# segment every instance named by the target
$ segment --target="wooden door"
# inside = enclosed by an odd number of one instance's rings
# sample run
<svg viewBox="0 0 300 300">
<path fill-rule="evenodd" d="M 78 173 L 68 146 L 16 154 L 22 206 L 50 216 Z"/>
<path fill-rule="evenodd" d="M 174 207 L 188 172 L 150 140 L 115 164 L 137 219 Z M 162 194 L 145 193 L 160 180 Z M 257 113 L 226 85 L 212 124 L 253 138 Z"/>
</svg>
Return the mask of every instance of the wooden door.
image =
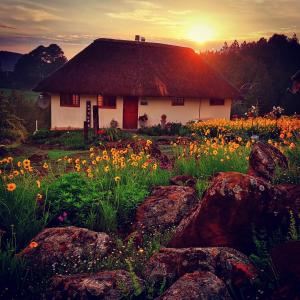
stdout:
<svg viewBox="0 0 300 300">
<path fill-rule="evenodd" d="M 132 97 L 123 97 L 123 128 L 126 129 L 137 129 L 138 117 L 138 97 L 134 97 L 130 96 Z"/>
</svg>

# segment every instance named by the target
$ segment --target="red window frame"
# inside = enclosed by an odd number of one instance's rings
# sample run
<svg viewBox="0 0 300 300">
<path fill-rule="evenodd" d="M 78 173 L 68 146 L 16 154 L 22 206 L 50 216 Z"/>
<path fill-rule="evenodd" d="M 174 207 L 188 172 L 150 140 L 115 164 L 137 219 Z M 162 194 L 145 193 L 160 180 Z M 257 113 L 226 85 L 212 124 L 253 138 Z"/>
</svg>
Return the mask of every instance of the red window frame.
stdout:
<svg viewBox="0 0 300 300">
<path fill-rule="evenodd" d="M 73 94 L 61 93 L 60 96 L 60 106 L 63 107 L 80 107 L 80 94 Z"/>
<path fill-rule="evenodd" d="M 104 96 L 100 94 L 98 94 L 97 99 L 97 103 L 99 108 L 112 109 L 116 109 L 117 103 L 117 97 L 115 96 Z"/>
</svg>

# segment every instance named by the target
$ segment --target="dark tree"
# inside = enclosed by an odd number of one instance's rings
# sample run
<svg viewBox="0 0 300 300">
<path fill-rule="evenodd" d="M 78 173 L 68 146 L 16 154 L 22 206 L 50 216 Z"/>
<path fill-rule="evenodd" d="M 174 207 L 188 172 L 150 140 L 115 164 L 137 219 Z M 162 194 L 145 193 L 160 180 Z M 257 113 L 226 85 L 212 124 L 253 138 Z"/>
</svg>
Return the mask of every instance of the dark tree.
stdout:
<svg viewBox="0 0 300 300">
<path fill-rule="evenodd" d="M 41 80 L 56 70 L 64 64 L 67 60 L 62 50 L 57 44 L 52 44 L 47 47 L 40 46 L 35 49 L 29 53 L 22 56 L 17 63 L 14 70 L 14 75 L 15 83 L 16 87 L 27 88 L 32 88 Z"/>
</svg>

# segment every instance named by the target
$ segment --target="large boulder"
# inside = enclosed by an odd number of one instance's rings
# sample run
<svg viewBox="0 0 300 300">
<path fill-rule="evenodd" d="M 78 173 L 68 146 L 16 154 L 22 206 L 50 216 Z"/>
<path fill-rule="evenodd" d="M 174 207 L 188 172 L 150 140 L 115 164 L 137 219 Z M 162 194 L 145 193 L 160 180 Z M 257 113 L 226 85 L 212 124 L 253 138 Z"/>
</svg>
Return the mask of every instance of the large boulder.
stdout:
<svg viewBox="0 0 300 300">
<path fill-rule="evenodd" d="M 194 272 L 192 273 L 188 273 L 184 275 L 173 284 L 164 294 L 160 296 L 157 300 L 187 300 L 185 299 L 194 300 L 227 300 L 232 299 L 228 291 L 226 286 L 222 280 L 212 273 L 208 272 Z"/>
<path fill-rule="evenodd" d="M 49 265 L 58 267 L 62 264 L 69 266 L 69 270 L 72 270 L 72 266 L 76 266 L 76 264 L 80 264 L 82 260 L 99 258 L 107 254 L 111 247 L 111 239 L 106 233 L 96 232 L 83 228 L 74 227 L 73 225 L 68 227 L 64 227 L 46 228 L 35 237 L 32 241 L 19 255 L 27 261 L 30 261 L 30 266 L 40 268 L 42 267 L 47 268 Z M 74 271 L 76 272 L 76 267 Z"/>
<path fill-rule="evenodd" d="M 253 281 L 257 276 L 257 272 L 246 256 L 236 250 L 230 248 L 216 247 L 208 248 L 183 248 L 179 249 L 171 248 L 163 248 L 152 256 L 145 267 L 144 273 L 144 277 L 153 282 L 157 283 L 165 281 L 168 286 L 185 274 L 197 271 L 209 271 L 219 277 L 226 282 L 238 288 L 242 287 L 244 288 L 251 286 Z"/>
<path fill-rule="evenodd" d="M 158 186 L 153 189 L 151 193 L 138 208 L 136 214 L 136 219 L 132 229 L 140 232 L 143 231 L 148 232 L 163 231 L 173 226 L 178 225 L 183 218 L 187 216 L 196 205 L 198 201 L 198 199 L 194 188 L 182 186 Z"/>
<path fill-rule="evenodd" d="M 205 247 L 222 246 L 231 247 L 242 251 L 248 254 L 253 244 L 253 227 L 257 229 L 262 227 L 267 229 L 272 230 L 279 224 L 283 213 L 287 211 L 281 200 L 282 195 L 280 191 L 262 179 L 248 175 L 235 172 L 229 172 L 225 173 L 220 173 L 214 178 L 210 187 L 206 192 L 201 202 L 193 212 L 187 217 L 181 221 L 168 246 L 177 248 L 188 247 Z"/>
<path fill-rule="evenodd" d="M 107 271 L 89 274 L 63 275 L 57 275 L 52 277 L 52 281 L 49 298 L 56 299 L 79 299 L 83 300 L 92 299 L 118 300 L 119 299 L 132 299 L 132 296 L 136 293 L 141 293 L 143 290 L 143 281 L 137 277 L 134 283 L 131 275 L 127 271 L 119 270 L 114 271 Z"/>
<path fill-rule="evenodd" d="M 256 142 L 252 147 L 251 152 L 249 158 L 249 167 L 248 174 L 251 175 L 263 178 L 267 180 L 272 180 L 275 174 L 276 168 L 284 169 L 288 167 L 288 161 L 285 155 L 280 152 L 277 148 L 271 145 L 260 142 Z"/>
</svg>

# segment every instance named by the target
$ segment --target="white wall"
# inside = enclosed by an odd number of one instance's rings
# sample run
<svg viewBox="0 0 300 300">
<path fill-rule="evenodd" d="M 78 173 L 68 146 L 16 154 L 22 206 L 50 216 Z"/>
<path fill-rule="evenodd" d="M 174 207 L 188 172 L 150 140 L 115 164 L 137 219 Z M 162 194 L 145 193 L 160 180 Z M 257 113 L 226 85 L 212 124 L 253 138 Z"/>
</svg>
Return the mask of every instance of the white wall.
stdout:
<svg viewBox="0 0 300 300">
<path fill-rule="evenodd" d="M 189 121 L 197 119 L 211 119 L 215 118 L 226 119 L 230 119 L 231 103 L 230 99 L 225 99 L 225 105 L 219 106 L 210 106 L 208 99 L 185 98 L 184 106 L 172 106 L 171 98 L 157 98 L 143 97 L 142 99 L 147 101 L 149 105 L 141 105 L 141 99 L 139 102 L 139 106 L 138 115 L 140 116 L 146 113 L 148 118 L 147 126 L 151 126 L 160 123 L 161 115 L 164 114 L 167 116 L 167 122 L 179 122 L 183 124 L 187 123 Z"/>
<path fill-rule="evenodd" d="M 231 103 L 230 99 L 225 99 L 225 105 L 219 106 L 209 106 L 209 99 L 201 99 L 185 98 L 184 106 L 172 106 L 171 98 L 162 98 L 144 97 L 139 99 L 138 110 L 138 116 L 142 116 L 145 112 L 148 116 L 147 126 L 150 126 L 160 124 L 161 115 L 165 114 L 167 117 L 167 122 L 179 122 L 183 124 L 191 120 L 200 119 L 204 120 L 217 118 L 220 119 L 230 119 Z M 97 95 L 80 95 L 80 107 L 61 107 L 59 94 L 53 94 L 51 97 L 51 129 L 74 129 L 83 128 L 83 123 L 86 118 L 86 101 L 90 100 L 92 106 L 97 104 Z M 118 123 L 121 129 L 123 125 L 123 97 L 117 97 L 116 109 L 106 108 L 99 108 L 99 127 L 109 127 L 112 119 L 116 120 Z M 147 100 L 148 105 L 141 105 L 141 99 Z M 93 121 L 91 117 L 91 125 Z"/>
<path fill-rule="evenodd" d="M 60 98 L 59 94 L 51 94 L 51 129 L 76 129 L 83 128 L 83 124 L 86 119 L 86 101 L 91 101 L 91 110 L 92 106 L 97 104 L 97 95 L 80 95 L 80 107 L 60 107 Z M 106 108 L 99 108 L 99 127 L 109 127 L 112 119 L 118 121 L 120 127 L 122 128 L 123 122 L 123 101 L 122 97 L 117 97 L 116 109 Z M 91 127 L 93 123 L 92 112 L 91 112 Z"/>
</svg>

